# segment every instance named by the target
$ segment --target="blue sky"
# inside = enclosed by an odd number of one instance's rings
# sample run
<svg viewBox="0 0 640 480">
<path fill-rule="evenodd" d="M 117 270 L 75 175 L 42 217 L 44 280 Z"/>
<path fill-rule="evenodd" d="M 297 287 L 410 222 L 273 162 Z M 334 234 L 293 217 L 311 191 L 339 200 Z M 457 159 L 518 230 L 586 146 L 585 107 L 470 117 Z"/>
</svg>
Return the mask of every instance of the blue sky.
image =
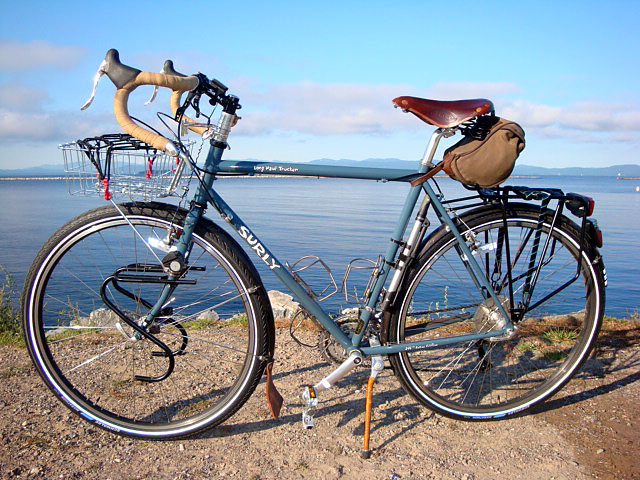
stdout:
<svg viewBox="0 0 640 480">
<path fill-rule="evenodd" d="M 391 99 L 404 94 L 439 99 L 488 98 L 494 101 L 498 115 L 520 122 L 527 132 L 527 147 L 519 163 L 543 166 L 603 166 L 627 163 L 640 164 L 640 122 L 639 1 L 433 2 L 346 1 L 300 2 L 63 2 L 26 1 L 4 8 L 0 24 L 0 168 L 15 168 L 60 162 L 58 143 L 119 130 L 111 114 L 115 87 L 104 76 L 93 105 L 86 112 L 79 109 L 91 92 L 92 78 L 107 49 L 118 48 L 123 62 L 142 70 L 158 71 L 168 57 L 183 74 L 199 71 L 219 79 L 241 98 L 243 119 L 233 131 L 227 158 L 302 161 L 324 158 L 420 158 L 433 128 L 391 106 Z M 137 90 L 130 98 L 130 113 L 152 121 L 156 110 L 168 111 L 167 92 L 149 106 L 143 106 L 152 89 Z"/>
</svg>

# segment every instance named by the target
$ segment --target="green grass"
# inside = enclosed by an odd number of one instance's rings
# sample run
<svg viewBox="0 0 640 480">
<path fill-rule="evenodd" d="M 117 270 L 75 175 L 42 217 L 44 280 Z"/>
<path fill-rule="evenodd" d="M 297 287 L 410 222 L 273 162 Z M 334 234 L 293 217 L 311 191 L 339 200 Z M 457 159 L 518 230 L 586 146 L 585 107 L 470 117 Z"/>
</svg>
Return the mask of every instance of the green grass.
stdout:
<svg viewBox="0 0 640 480">
<path fill-rule="evenodd" d="M 215 326 L 219 324 L 221 320 L 203 319 L 199 318 L 197 319 L 191 320 L 184 322 L 179 323 L 186 329 L 194 329 L 196 330 Z"/>
<path fill-rule="evenodd" d="M 518 343 L 517 348 L 521 351 L 525 352 L 526 351 L 534 351 L 538 349 L 537 345 L 535 343 L 526 341 L 520 341 L 522 342 Z"/>
<path fill-rule="evenodd" d="M 604 315 L 603 322 L 604 323 L 626 324 L 627 323 L 640 320 L 640 313 L 634 312 L 627 317 L 622 318 L 614 317 L 608 315 Z"/>
<path fill-rule="evenodd" d="M 248 318 L 246 313 L 242 313 L 244 314 L 237 314 L 232 317 L 228 320 L 228 325 L 237 325 L 243 327 L 248 327 Z"/>
<path fill-rule="evenodd" d="M 20 311 L 14 307 L 11 301 L 11 295 L 14 291 L 14 283 L 11 276 L 4 267 L 0 266 L 0 271 L 5 277 L 0 286 L 0 345 L 15 345 L 24 346 L 24 342 L 21 331 Z"/>
<path fill-rule="evenodd" d="M 239 313 L 227 318 L 222 318 L 210 319 L 200 318 L 182 322 L 181 325 L 186 329 L 191 329 L 218 328 L 218 329 L 225 328 L 232 326 L 239 326 L 244 328 L 248 327 L 248 318 L 246 313 Z"/>
<path fill-rule="evenodd" d="M 554 327 L 544 332 L 543 336 L 548 340 L 554 343 L 558 343 L 567 342 L 574 340 L 578 337 L 578 333 L 576 331 L 564 328 Z"/>
<path fill-rule="evenodd" d="M 74 337 L 82 335 L 87 336 L 92 333 L 102 333 L 102 330 L 97 328 L 90 328 L 78 329 L 61 327 L 57 330 L 53 330 L 47 337 L 48 343 L 62 341 Z"/>
<path fill-rule="evenodd" d="M 549 360 L 554 361 L 558 361 L 563 360 L 566 356 L 564 352 L 560 351 L 550 351 L 544 353 L 544 357 Z"/>
</svg>

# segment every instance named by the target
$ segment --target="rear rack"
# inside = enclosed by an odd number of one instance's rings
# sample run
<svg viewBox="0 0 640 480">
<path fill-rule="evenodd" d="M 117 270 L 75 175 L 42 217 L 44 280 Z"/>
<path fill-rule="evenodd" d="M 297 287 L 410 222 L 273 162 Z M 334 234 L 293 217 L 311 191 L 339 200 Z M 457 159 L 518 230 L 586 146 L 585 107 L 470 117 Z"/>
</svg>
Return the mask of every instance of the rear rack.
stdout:
<svg viewBox="0 0 640 480">
<path fill-rule="evenodd" d="M 529 304 L 541 270 L 553 255 L 556 247 L 555 240 L 548 236 L 541 245 L 542 230 L 545 220 L 553 230 L 566 208 L 570 212 L 579 220 L 579 241 L 578 258 L 582 258 L 588 237 L 596 247 L 602 247 L 602 238 L 596 221 L 588 219 L 593 212 L 594 203 L 591 198 L 577 193 L 565 193 L 559 188 L 535 188 L 523 186 L 505 186 L 491 188 L 467 187 L 468 190 L 475 190 L 477 194 L 441 201 L 449 212 L 467 211 L 491 204 L 500 206 L 504 225 L 507 226 L 509 203 L 515 200 L 523 200 L 527 202 L 539 202 L 539 213 L 537 226 L 533 233 L 533 246 L 529 253 L 529 265 L 527 270 L 514 279 L 509 271 L 509 288 L 515 281 L 524 279 L 524 288 L 523 303 L 515 309 L 514 292 L 509 292 L 509 299 L 512 306 L 512 315 L 518 316 L 532 310 L 580 278 L 581 261 L 577 262 L 576 274 L 564 284 L 534 303 Z M 511 263 L 508 241 L 499 238 L 497 248 L 507 254 L 507 261 Z M 520 255 L 522 251 L 515 254 Z"/>
</svg>

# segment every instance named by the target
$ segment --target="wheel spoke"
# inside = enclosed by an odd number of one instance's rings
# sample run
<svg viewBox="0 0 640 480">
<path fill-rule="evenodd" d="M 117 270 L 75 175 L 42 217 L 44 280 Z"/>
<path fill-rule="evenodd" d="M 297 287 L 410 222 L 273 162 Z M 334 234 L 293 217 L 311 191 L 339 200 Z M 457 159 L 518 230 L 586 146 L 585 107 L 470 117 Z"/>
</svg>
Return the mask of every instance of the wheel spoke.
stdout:
<svg viewBox="0 0 640 480">
<path fill-rule="evenodd" d="M 475 348 L 476 342 L 444 345 L 416 352 L 405 352 L 391 359 L 407 388 L 427 405 L 452 415 L 470 417 L 500 416 L 539 401 L 561 386 L 585 357 L 593 340 L 594 326 L 602 312 L 601 281 L 583 250 L 581 265 L 582 279 L 577 280 L 531 311 L 517 324 L 515 332 L 485 339 Z M 460 260 L 452 233 L 444 233 L 423 255 L 421 263 L 402 296 L 401 311 L 391 328 L 392 341 L 401 343 L 406 338 L 413 342 L 477 333 L 502 332 L 504 323 L 492 300 L 484 300 Z M 464 220 L 467 237 L 474 237 L 475 258 L 490 282 L 494 271 L 501 272 L 494 284 L 500 286 L 497 295 L 508 313 L 512 307 L 508 296 L 508 269 L 506 247 L 510 247 L 514 300 L 518 301 L 516 294 L 522 294 L 529 268 L 530 255 L 533 248 L 538 216 L 535 212 L 527 210 L 514 218 L 508 218 L 506 231 L 501 212 Z M 531 305 L 552 292 L 572 278 L 578 266 L 578 232 L 564 226 L 564 221 L 551 233 L 554 249 L 538 260 L 534 270 L 541 265 Z M 544 243 L 549 233 L 549 226 L 545 223 L 540 242 Z M 504 235 L 501 252 L 497 257 L 498 235 Z"/>
<path fill-rule="evenodd" d="M 148 338 L 137 333 L 122 317 L 143 326 L 150 306 L 156 303 L 166 284 L 118 279 L 119 290 L 111 281 L 104 285 L 104 295 L 117 308 L 118 314 L 104 304 L 101 295 L 104 283 L 120 269 L 131 265 L 156 264 L 155 258 L 126 221 L 108 207 L 88 213 L 64 227 L 47 243 L 51 254 L 42 255 L 42 265 L 35 263 L 31 273 L 30 302 L 33 312 L 29 325 L 29 341 L 38 366 L 57 392 L 63 392 L 70 406 L 100 426 L 144 438 L 167 438 L 195 433 L 224 420 L 245 402 L 259 381 L 268 340 L 260 311 L 268 302 L 265 292 L 244 262 L 241 250 L 227 238 L 225 233 L 209 223 L 193 236 L 194 243 L 189 252 L 190 267 L 183 277 L 195 283 L 177 285 L 157 318 L 147 328 L 148 333 L 172 352 L 174 365 L 171 371 L 166 352 Z M 145 206 L 121 205 L 140 236 L 162 240 L 171 237 L 177 216 L 174 208 L 158 209 L 148 216 Z M 162 273 L 143 272 L 144 277 L 161 279 Z"/>
</svg>

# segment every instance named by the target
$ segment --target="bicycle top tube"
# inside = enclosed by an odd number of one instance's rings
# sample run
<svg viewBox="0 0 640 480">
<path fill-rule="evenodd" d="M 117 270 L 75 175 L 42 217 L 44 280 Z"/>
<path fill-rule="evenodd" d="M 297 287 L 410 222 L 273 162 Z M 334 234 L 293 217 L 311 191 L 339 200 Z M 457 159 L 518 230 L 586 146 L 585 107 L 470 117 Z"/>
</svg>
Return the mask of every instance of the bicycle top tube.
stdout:
<svg viewBox="0 0 640 480">
<path fill-rule="evenodd" d="M 406 169 L 340 166 L 307 164 L 303 163 L 268 162 L 248 161 L 230 161 L 222 160 L 213 166 L 215 172 L 224 173 L 230 173 L 250 175 L 306 176 L 317 177 L 375 180 L 380 181 L 410 182 L 420 175 L 417 168 L 413 170 Z"/>
</svg>

